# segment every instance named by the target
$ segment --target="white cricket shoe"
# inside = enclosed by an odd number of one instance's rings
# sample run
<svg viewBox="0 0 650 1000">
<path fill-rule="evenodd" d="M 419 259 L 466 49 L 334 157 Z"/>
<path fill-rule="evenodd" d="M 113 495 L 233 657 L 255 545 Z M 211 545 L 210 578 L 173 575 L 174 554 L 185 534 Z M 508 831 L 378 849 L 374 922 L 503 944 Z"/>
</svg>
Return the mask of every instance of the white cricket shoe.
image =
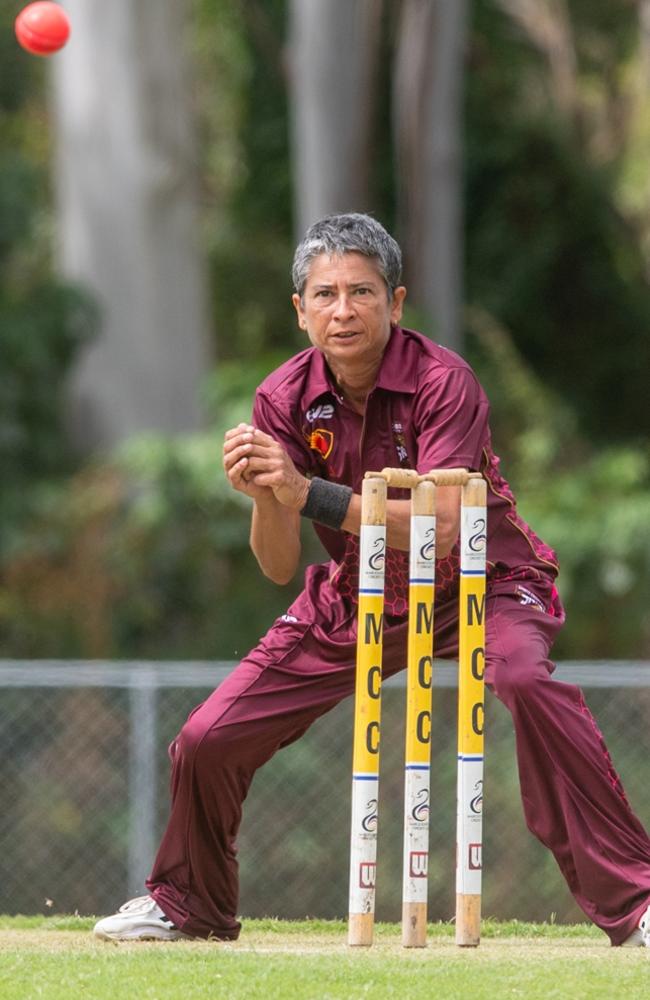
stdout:
<svg viewBox="0 0 650 1000">
<path fill-rule="evenodd" d="M 627 939 L 623 943 L 622 947 L 643 947 L 650 948 L 650 904 L 640 919 L 638 926 Z"/>
<path fill-rule="evenodd" d="M 148 895 L 132 899 L 121 906 L 118 912 L 97 922 L 93 931 L 94 935 L 106 941 L 149 940 L 171 941 L 192 939 L 187 935 L 183 934 L 164 913 L 152 897 Z"/>
<path fill-rule="evenodd" d="M 643 943 L 646 948 L 650 948 L 650 906 L 649 904 L 639 923 L 639 928 L 641 931 L 643 939 Z"/>
</svg>

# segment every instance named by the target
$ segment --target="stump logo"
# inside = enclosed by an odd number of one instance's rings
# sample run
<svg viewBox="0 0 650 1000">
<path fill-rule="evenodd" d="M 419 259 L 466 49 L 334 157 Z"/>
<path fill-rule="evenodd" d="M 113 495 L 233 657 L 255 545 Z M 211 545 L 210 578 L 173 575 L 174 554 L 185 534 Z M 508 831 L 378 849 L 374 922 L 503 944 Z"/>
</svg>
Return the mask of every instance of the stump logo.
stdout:
<svg viewBox="0 0 650 1000">
<path fill-rule="evenodd" d="M 362 820 L 361 825 L 364 831 L 370 833 L 376 831 L 377 827 L 378 815 L 377 809 L 378 803 L 378 799 L 373 799 L 367 802 L 367 808 L 369 811 Z"/>
<path fill-rule="evenodd" d="M 417 822 L 427 822 L 429 818 L 429 789 L 422 789 L 417 796 L 417 801 L 411 813 L 413 820 Z"/>
<path fill-rule="evenodd" d="M 487 536 L 486 535 L 486 520 L 483 518 L 479 518 L 472 524 L 473 532 L 469 539 L 469 547 L 470 551 L 475 553 L 482 552 L 485 550 Z"/>
<path fill-rule="evenodd" d="M 425 541 L 420 550 L 420 558 L 427 563 L 433 560 L 435 553 L 435 532 L 433 528 L 426 531 L 425 536 Z"/>
<path fill-rule="evenodd" d="M 475 791 L 476 793 L 470 801 L 470 809 L 473 814 L 478 815 L 482 814 L 482 809 L 483 795 L 482 791 L 483 781 L 478 781 L 475 786 Z"/>
<path fill-rule="evenodd" d="M 373 550 L 370 555 L 368 561 L 369 568 L 374 572 L 380 572 L 384 567 L 386 552 L 386 546 L 384 538 L 377 538 L 374 543 Z"/>
</svg>

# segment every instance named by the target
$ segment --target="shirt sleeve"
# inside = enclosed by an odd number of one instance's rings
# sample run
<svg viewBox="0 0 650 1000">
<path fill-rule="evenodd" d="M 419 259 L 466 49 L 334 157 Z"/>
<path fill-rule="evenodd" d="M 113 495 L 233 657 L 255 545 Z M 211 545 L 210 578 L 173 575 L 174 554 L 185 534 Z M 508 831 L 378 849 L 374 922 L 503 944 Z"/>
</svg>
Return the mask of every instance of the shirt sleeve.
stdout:
<svg viewBox="0 0 650 1000">
<path fill-rule="evenodd" d="M 313 464 L 307 442 L 303 440 L 299 430 L 292 421 L 289 415 L 273 404 L 266 394 L 258 390 L 254 402 L 252 417 L 253 425 L 268 434 L 275 440 L 282 444 L 299 472 L 306 475 L 314 471 Z"/>
<path fill-rule="evenodd" d="M 447 370 L 442 377 L 437 377 L 426 383 L 418 393 L 414 409 L 414 425 L 418 447 L 417 470 L 423 473 L 435 468 L 464 467 L 476 472 L 480 467 L 482 452 L 489 442 L 489 403 L 471 368 L 458 366 Z"/>
</svg>

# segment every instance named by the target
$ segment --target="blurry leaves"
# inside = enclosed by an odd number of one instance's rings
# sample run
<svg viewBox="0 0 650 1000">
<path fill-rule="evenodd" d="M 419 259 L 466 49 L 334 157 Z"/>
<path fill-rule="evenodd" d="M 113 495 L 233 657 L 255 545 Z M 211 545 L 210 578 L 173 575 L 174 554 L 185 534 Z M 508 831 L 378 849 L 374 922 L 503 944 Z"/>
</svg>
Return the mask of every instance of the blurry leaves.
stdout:
<svg viewBox="0 0 650 1000">
<path fill-rule="evenodd" d="M 8 116 L 19 110 L 33 92 L 35 79 L 43 74 L 43 60 L 35 59 L 19 48 L 14 31 L 13 22 L 22 5 L 12 0 L 0 0 L 0 65 L 2 69 L 0 76 L 0 123 Z"/>
<path fill-rule="evenodd" d="M 574 411 L 584 436 L 609 442 L 650 435 L 650 412 L 645 401 L 650 360 L 650 292 L 643 234 L 648 225 L 622 215 L 619 177 L 629 186 L 627 137 L 611 155 L 591 156 L 581 130 L 557 115 L 548 100 L 529 100 L 540 71 L 509 18 L 496 14 L 493 0 L 477 0 L 467 85 L 466 199 L 467 299 L 486 309 L 511 332 L 521 353 L 550 388 Z M 595 54 L 601 41 L 601 68 L 629 57 L 631 24 L 636 23 L 632 4 L 616 18 L 616 31 L 604 4 L 571 7 L 578 54 L 578 88 L 584 101 L 589 88 L 588 59 L 582 52 L 587 36 L 590 51 Z M 607 134 L 612 133 L 617 99 L 616 72 L 602 77 L 612 93 L 594 98 L 608 119 Z M 644 178 L 638 204 L 647 204 L 647 187 Z M 587 124 L 587 132 L 597 131 L 596 125 Z M 638 159 L 639 147 L 633 143 L 634 156 Z"/>
<path fill-rule="evenodd" d="M 267 350 L 263 354 L 253 355 L 244 362 L 234 360 L 221 362 L 207 381 L 204 390 L 204 402 L 219 428 L 223 432 L 241 422 L 250 422 L 255 390 L 267 375 L 291 356 L 290 350 L 272 352 Z"/>
<path fill-rule="evenodd" d="M 518 483 L 524 491 L 536 485 L 540 473 L 555 467 L 558 461 L 567 459 L 581 446 L 573 410 L 541 381 L 516 347 L 509 332 L 484 310 L 477 307 L 468 307 L 465 312 L 470 351 L 492 405 L 492 433 L 498 447 L 503 441 L 509 449 L 510 464 Z"/>
<path fill-rule="evenodd" d="M 172 440 L 150 435 L 128 442 L 113 459 L 75 471 L 62 425 L 66 380 L 75 358 L 96 326 L 97 314 L 79 291 L 64 287 L 52 276 L 52 232 L 48 171 L 50 150 L 43 63 L 19 51 L 10 28 L 16 5 L 0 0 L 6 31 L 0 33 L 0 609 L 0 648 L 13 655 L 230 656 L 250 646 L 294 593 L 263 581 L 248 548 L 249 502 L 229 489 L 221 471 L 221 442 L 224 429 L 250 417 L 254 388 L 270 370 L 303 345 L 290 302 L 291 194 L 285 66 L 285 2 L 193 0 L 189 39 L 194 57 L 194 91 L 202 144 L 203 230 L 214 299 L 219 369 L 206 380 L 205 399 L 212 423 L 210 432 Z M 612 5 L 610 0 L 573 0 L 569 5 L 576 55 L 577 118 L 555 113 L 547 61 L 493 0 L 474 0 L 466 86 L 466 295 L 472 306 L 466 316 L 470 357 L 491 398 L 494 442 L 527 520 L 559 553 L 570 620 L 559 648 L 563 656 L 650 655 L 647 590 L 650 573 L 649 455 L 650 296 L 648 286 L 647 113 L 632 98 L 638 66 L 637 5 Z M 374 214 L 390 220 L 396 186 L 387 137 L 393 29 L 388 11 L 382 65 L 381 132 L 376 160 L 383 178 Z"/>
<path fill-rule="evenodd" d="M 507 330 L 483 310 L 467 309 L 466 320 L 471 346 L 492 403 L 492 423 L 495 447 L 502 459 L 505 474 L 518 496 L 520 513 L 558 553 L 560 560 L 560 591 L 568 607 L 568 624 L 558 643 L 559 657 L 603 657 L 650 656 L 650 614 L 647 601 L 647 583 L 650 578 L 650 448 L 647 444 L 594 447 L 579 432 L 573 410 L 540 379 L 522 357 Z"/>
<path fill-rule="evenodd" d="M 190 40 L 194 57 L 195 102 L 202 147 L 201 175 L 206 209 L 202 223 L 215 311 L 216 349 L 218 359 L 253 358 L 267 349 L 299 344 L 290 298 L 291 292 L 290 267 L 292 252 L 291 215 L 291 173 L 289 155 L 287 94 L 284 74 L 285 0 L 266 0 L 261 4 L 223 0 L 193 0 Z"/>
<path fill-rule="evenodd" d="M 72 460 L 63 424 L 65 379 L 75 355 L 93 329 L 96 314 L 85 296 L 74 290 L 47 280 L 34 281 L 27 290 L 15 294 L 4 286 L 0 277 L 0 469 L 0 552 L 6 542 L 5 536 L 29 499 L 24 495 L 26 487 L 49 476 L 58 476 L 71 467 Z"/>
<path fill-rule="evenodd" d="M 221 470 L 221 433 L 207 433 L 173 440 L 151 435 L 129 441 L 110 464 L 95 464 L 43 496 L 20 545 L 0 564 L 0 648 L 10 649 L 13 656 L 140 656 L 146 658 L 230 658 L 250 647 L 278 614 L 285 610 L 297 588 L 277 588 L 262 578 L 248 547 L 250 500 L 230 489 Z"/>
<path fill-rule="evenodd" d="M 11 28 L 17 5 L 1 0 L 0 10 L 3 26 L 0 39 L 0 229 L 0 557 L 20 544 L 20 528 L 46 488 L 45 480 L 61 476 L 74 465 L 64 425 L 65 382 L 75 356 L 97 327 L 96 311 L 83 291 L 67 286 L 52 274 L 52 222 L 49 201 L 49 130 L 42 92 L 43 62 L 24 53 L 18 46 Z"/>
<path fill-rule="evenodd" d="M 6 151 L 1 158 L 2 169 L 0 177 L 0 262 L 6 265 L 7 259 L 15 244 L 23 242 L 28 235 L 33 215 L 33 202 L 37 195 L 39 179 L 36 170 L 23 158 L 12 151 Z"/>
</svg>

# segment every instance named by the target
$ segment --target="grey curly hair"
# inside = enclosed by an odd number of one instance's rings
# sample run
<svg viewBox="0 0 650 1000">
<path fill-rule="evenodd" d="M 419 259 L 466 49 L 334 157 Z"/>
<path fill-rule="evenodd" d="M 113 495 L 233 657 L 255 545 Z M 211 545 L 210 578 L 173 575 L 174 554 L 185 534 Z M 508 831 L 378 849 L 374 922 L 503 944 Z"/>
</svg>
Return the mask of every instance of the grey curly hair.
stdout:
<svg viewBox="0 0 650 1000">
<path fill-rule="evenodd" d="M 346 213 L 326 217 L 312 224 L 295 251 L 292 268 L 292 277 L 295 290 L 302 299 L 312 260 L 321 254 L 340 255 L 350 252 L 357 252 L 374 259 L 391 295 L 400 282 L 402 262 L 400 247 L 379 222 L 367 214 L 357 213 Z"/>
</svg>

